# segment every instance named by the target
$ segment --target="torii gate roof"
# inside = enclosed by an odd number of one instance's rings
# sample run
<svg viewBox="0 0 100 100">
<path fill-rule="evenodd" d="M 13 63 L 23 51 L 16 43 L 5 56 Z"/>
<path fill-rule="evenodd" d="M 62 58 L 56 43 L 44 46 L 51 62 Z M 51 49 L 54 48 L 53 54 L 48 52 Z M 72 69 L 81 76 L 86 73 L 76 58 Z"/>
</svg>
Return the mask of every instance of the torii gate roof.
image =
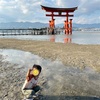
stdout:
<svg viewBox="0 0 100 100">
<path fill-rule="evenodd" d="M 68 8 L 56 8 L 43 6 L 41 4 L 42 9 L 48 12 L 75 12 L 73 11 L 77 10 L 78 7 Z"/>
</svg>

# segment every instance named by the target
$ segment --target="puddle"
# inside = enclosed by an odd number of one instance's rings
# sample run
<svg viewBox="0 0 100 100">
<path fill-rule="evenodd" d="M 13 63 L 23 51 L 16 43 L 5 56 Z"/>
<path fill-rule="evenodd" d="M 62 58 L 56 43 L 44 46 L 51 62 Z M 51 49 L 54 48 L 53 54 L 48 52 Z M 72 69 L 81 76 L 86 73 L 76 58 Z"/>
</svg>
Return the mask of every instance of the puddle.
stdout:
<svg viewBox="0 0 100 100">
<path fill-rule="evenodd" d="M 22 65 L 26 67 L 27 66 L 31 66 L 35 63 L 41 64 L 41 62 L 42 58 L 41 58 L 36 55 L 29 53 L 31 52 L 26 52 L 18 50 L 8 49 L 9 50 L 3 49 L 5 50 L 0 50 L 0 54 L 3 55 L 4 59 L 5 57 L 4 61 L 9 61 L 11 63 Z"/>
</svg>

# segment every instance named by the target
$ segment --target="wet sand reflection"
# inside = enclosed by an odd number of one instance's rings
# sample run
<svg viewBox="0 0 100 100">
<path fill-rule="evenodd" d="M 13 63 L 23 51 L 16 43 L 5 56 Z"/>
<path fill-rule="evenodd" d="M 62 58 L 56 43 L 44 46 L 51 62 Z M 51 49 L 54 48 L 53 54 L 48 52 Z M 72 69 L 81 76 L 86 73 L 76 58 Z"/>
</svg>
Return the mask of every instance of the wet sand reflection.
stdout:
<svg viewBox="0 0 100 100">
<path fill-rule="evenodd" d="M 64 39 L 64 43 L 71 43 L 72 42 L 72 38 L 70 37 L 65 37 Z"/>
<path fill-rule="evenodd" d="M 55 42 L 55 35 L 51 35 L 50 37 L 50 41 L 53 42 Z"/>
<path fill-rule="evenodd" d="M 64 36 L 63 39 L 61 36 L 61 40 L 64 42 L 62 43 L 72 43 L 72 38 L 68 36 Z M 57 37 L 55 35 L 51 35 L 49 40 L 52 42 L 58 42 L 60 41 L 57 41 Z"/>
</svg>

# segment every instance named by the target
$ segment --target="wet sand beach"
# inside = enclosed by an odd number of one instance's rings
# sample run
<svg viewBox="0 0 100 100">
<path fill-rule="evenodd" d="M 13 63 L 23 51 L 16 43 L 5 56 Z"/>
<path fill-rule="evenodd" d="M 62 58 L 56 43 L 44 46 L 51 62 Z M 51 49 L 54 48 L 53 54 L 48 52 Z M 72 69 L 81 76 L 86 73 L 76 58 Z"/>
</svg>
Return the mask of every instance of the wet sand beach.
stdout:
<svg viewBox="0 0 100 100">
<path fill-rule="evenodd" d="M 40 57 L 44 58 L 42 62 L 40 63 L 43 68 L 43 70 L 39 79 L 39 85 L 41 86 L 40 99 L 41 100 L 100 100 L 100 45 L 85 45 L 71 44 L 57 43 L 46 41 L 37 41 L 27 40 L 7 39 L 0 39 L 0 49 L 8 49 L 22 50 L 26 52 L 30 52 L 33 54 L 39 55 Z M 20 63 L 16 64 L 14 64 L 8 61 L 5 61 L 6 58 L 1 55 L 0 58 L 0 93 L 0 100 L 22 100 L 23 96 L 21 92 L 21 88 L 25 79 L 25 75 L 29 67 L 25 67 L 27 66 L 26 62 L 23 56 L 23 62 L 26 64 L 20 65 Z M 49 61 L 44 61 L 46 60 L 51 60 Z M 63 63 L 58 63 L 61 61 Z M 27 53 L 24 54 L 27 55 Z M 28 59 L 29 60 L 32 58 Z"/>
</svg>

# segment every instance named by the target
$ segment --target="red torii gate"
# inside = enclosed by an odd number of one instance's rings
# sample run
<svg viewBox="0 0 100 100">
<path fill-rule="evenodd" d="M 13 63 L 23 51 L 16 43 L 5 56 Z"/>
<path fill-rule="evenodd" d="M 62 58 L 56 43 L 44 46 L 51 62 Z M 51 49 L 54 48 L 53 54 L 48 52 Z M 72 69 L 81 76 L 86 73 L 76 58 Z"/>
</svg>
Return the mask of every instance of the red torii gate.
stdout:
<svg viewBox="0 0 100 100">
<path fill-rule="evenodd" d="M 46 14 L 46 16 L 51 16 L 51 20 L 49 22 L 49 26 L 50 28 L 54 28 L 55 26 L 55 21 L 54 16 L 57 17 L 66 17 L 66 21 L 65 19 L 64 23 L 65 34 L 72 34 L 72 19 L 67 18 L 69 17 L 73 17 L 74 15 L 73 14 L 69 14 L 69 13 L 73 13 L 76 9 L 77 11 L 77 7 L 69 8 L 55 8 L 43 6 L 41 4 L 41 8 L 47 12 L 50 12 L 52 14 Z M 55 15 L 55 13 L 56 13 L 56 14 Z M 63 13 L 64 13 L 64 14 L 63 15 Z"/>
</svg>

